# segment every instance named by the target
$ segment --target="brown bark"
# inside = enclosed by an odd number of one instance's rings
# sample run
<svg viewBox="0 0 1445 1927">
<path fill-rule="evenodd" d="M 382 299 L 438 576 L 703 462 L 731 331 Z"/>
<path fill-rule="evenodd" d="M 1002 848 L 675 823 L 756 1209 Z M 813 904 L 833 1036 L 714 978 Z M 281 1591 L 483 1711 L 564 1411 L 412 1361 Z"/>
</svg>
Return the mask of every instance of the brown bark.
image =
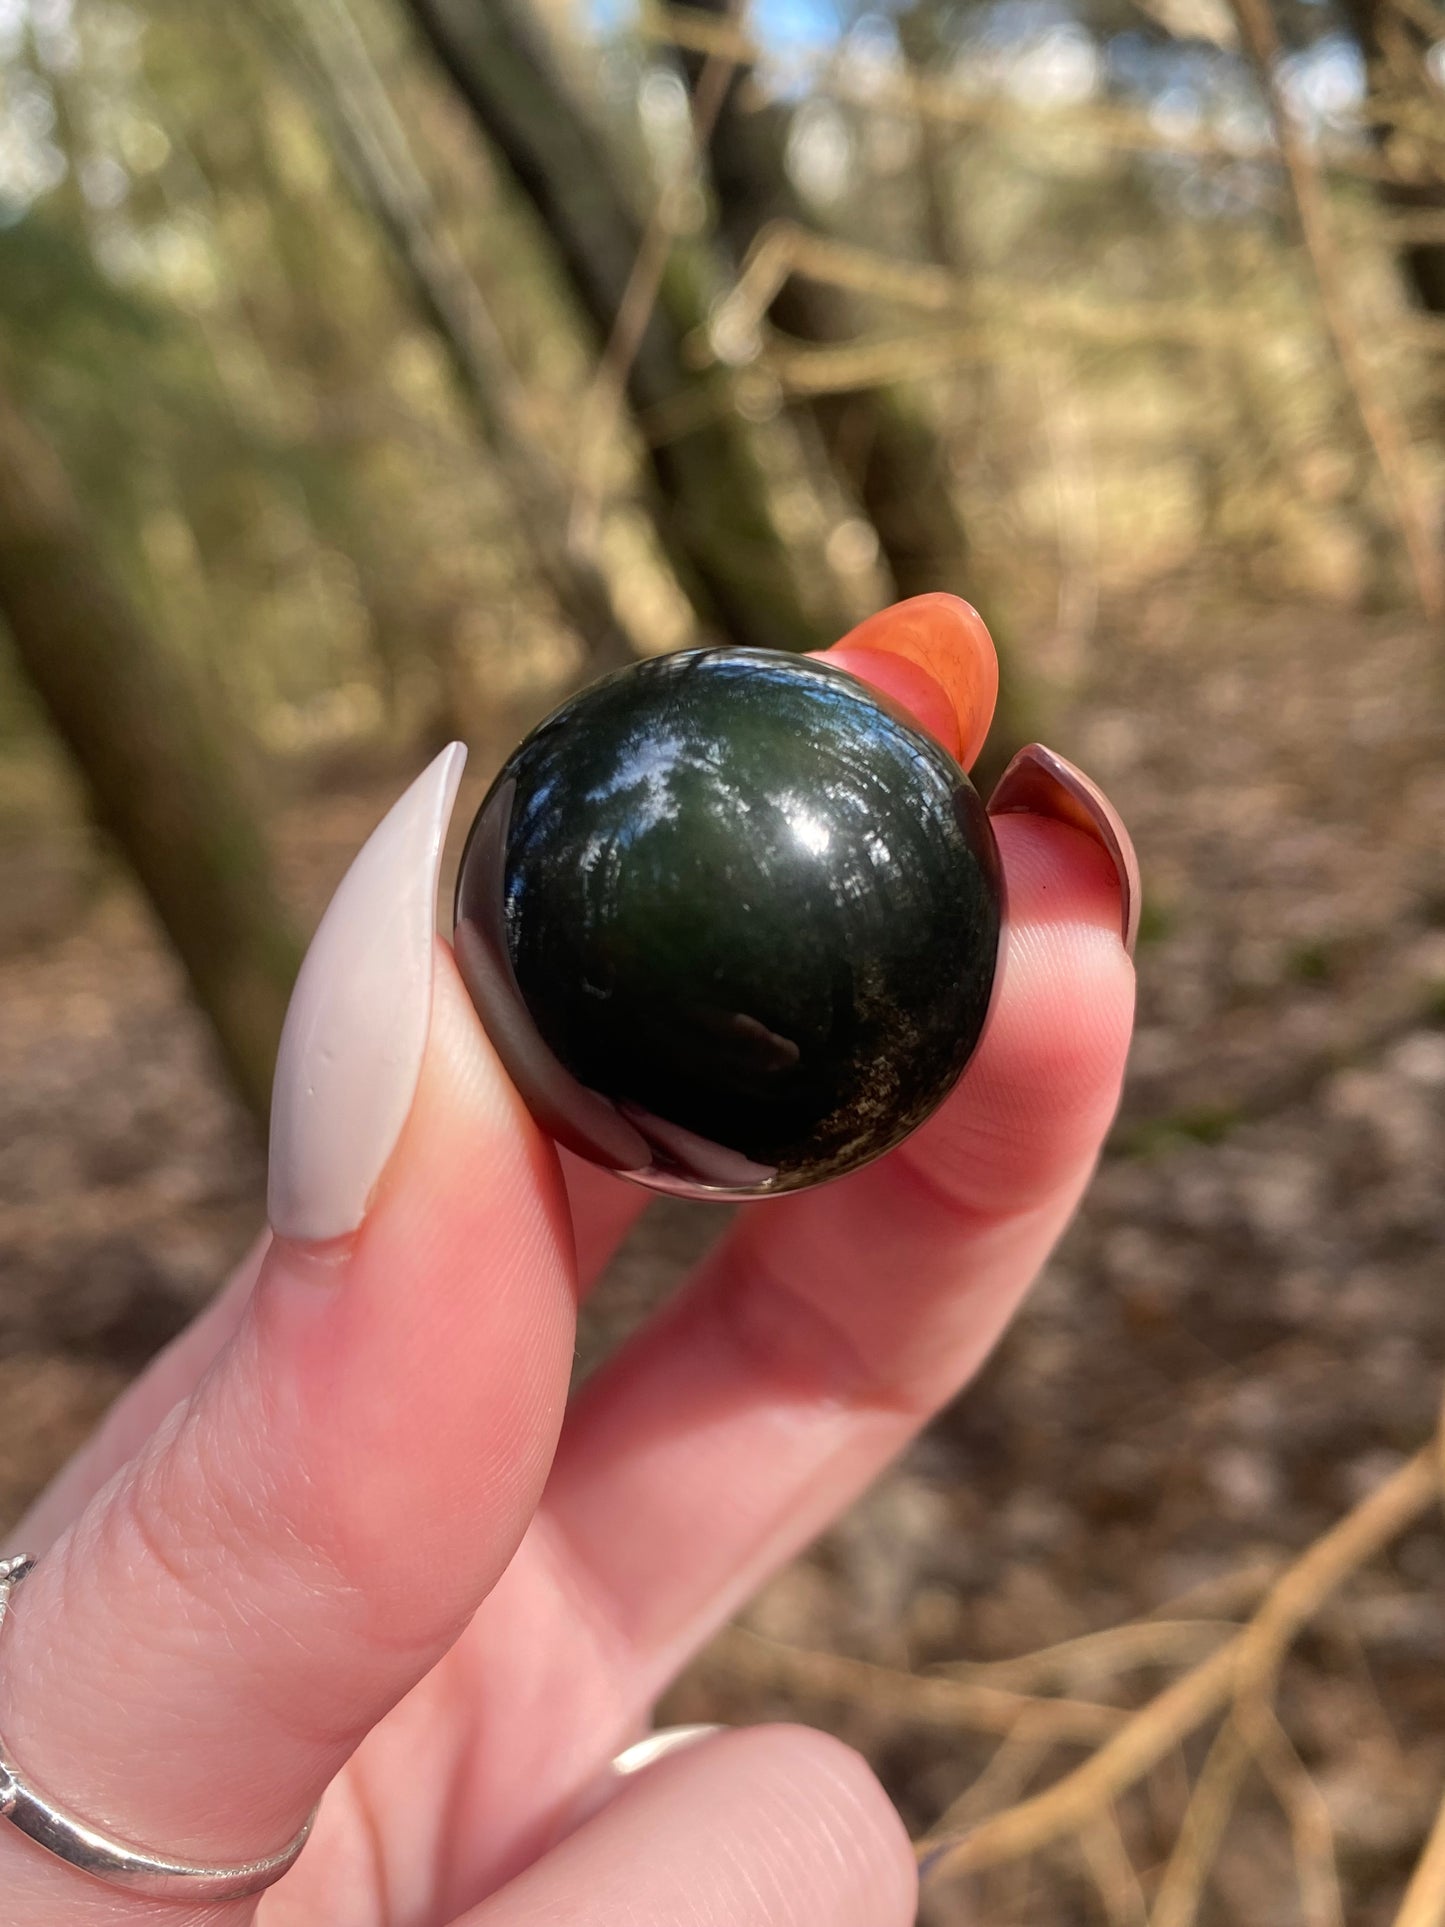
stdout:
<svg viewBox="0 0 1445 1927">
<path fill-rule="evenodd" d="M 357 195 L 386 236 L 420 313 L 436 335 L 503 477 L 519 542 L 584 646 L 586 676 L 621 666 L 640 653 L 616 608 L 604 572 L 569 539 L 570 481 L 535 435 L 525 395 L 480 289 L 441 221 L 427 184 L 355 22 L 338 0 L 292 0 L 278 18 L 294 20 L 305 56 L 302 69 Z"/>
<path fill-rule="evenodd" d="M 707 319 L 704 263 L 693 245 L 674 254 L 627 371 L 627 400 L 639 418 L 660 410 L 692 423 L 649 450 L 657 490 L 653 507 L 664 546 L 705 627 L 721 627 L 734 642 L 797 649 L 822 647 L 837 637 L 839 621 L 826 584 L 807 583 L 777 523 L 752 431 L 730 406 L 725 389 L 706 393 L 724 378 L 690 369 L 684 343 Z M 469 107 L 482 135 L 507 165 L 548 232 L 582 313 L 602 348 L 611 338 L 645 234 L 615 145 L 593 119 L 589 101 L 573 87 L 528 0 L 409 0 L 411 13 Z M 700 408 L 678 409 L 696 398 Z"/>
<path fill-rule="evenodd" d="M 967 596 L 969 571 L 967 535 L 950 491 L 948 450 L 937 426 L 908 392 L 892 385 L 852 393 L 817 396 L 806 404 L 817 423 L 840 480 L 871 521 L 900 597 L 941 590 Z M 809 214 L 790 182 L 785 162 L 790 116 L 785 107 L 747 104 L 748 75 L 736 75 L 712 127 L 707 156 L 717 199 L 719 228 L 736 268 L 767 224 L 781 220 L 809 226 Z M 839 288 L 795 277 L 786 282 L 771 305 L 771 320 L 784 333 L 811 344 L 846 341 L 866 332 L 852 297 Z M 727 18 L 732 10 L 728 0 L 690 0 L 690 10 Z M 701 61 L 690 56 L 685 64 L 694 81 Z"/>
<path fill-rule="evenodd" d="M 840 482 L 871 522 L 899 597 L 942 591 L 973 600 L 983 599 L 966 529 L 953 489 L 947 436 L 920 396 L 895 383 L 814 397 L 807 402 Z M 749 75 L 740 68 L 713 122 L 706 152 L 717 199 L 719 231 L 737 267 L 770 222 L 812 226 L 808 210 L 790 181 L 785 160 L 791 111 L 779 104 L 748 101 Z M 854 340 L 867 333 L 867 320 L 850 292 L 818 280 L 793 275 L 782 285 L 770 307 L 770 319 L 780 331 L 810 345 Z M 1002 638 L 996 635 L 1001 661 L 1000 703 L 981 772 L 996 772 L 1032 733 L 1034 702 L 1025 691 Z M 931 223 L 950 244 L 939 264 L 957 270 L 959 264 L 942 205 L 930 208 Z M 687 11 L 726 20 L 735 11 L 730 0 L 687 0 Z M 694 86 L 703 59 L 687 54 L 684 66 Z M 941 179 L 929 176 L 934 199 L 943 192 Z"/>
<path fill-rule="evenodd" d="M 1436 160 L 1440 159 L 1439 98 L 1428 77 L 1425 64 L 1431 43 L 1413 15 L 1377 0 L 1346 0 L 1346 12 L 1366 60 L 1373 91 L 1382 102 L 1412 101 L 1423 115 L 1436 117 Z M 1378 189 L 1382 203 L 1395 214 L 1437 218 L 1443 230 L 1439 239 L 1405 243 L 1398 252 L 1404 278 L 1419 303 L 1429 314 L 1445 314 L 1445 181 L 1438 178 L 1420 182 L 1384 181 Z M 1379 124 L 1381 142 L 1388 142 L 1393 128 L 1388 121 Z"/>
<path fill-rule="evenodd" d="M 98 559 L 58 456 L 0 386 L 0 611 L 27 674 L 85 780 L 96 816 L 124 852 L 179 956 L 238 1090 L 259 1122 L 267 1115 L 272 1064 L 300 949 L 276 893 L 267 851 L 219 728 Z"/>
<path fill-rule="evenodd" d="M 1310 148 L 1302 136 L 1279 80 L 1282 46 L 1269 0 L 1231 0 L 1243 42 L 1255 60 L 1289 181 L 1302 238 L 1312 266 L 1324 319 L 1364 433 L 1372 448 L 1410 566 L 1421 608 L 1433 620 L 1445 613 L 1445 580 L 1431 511 L 1415 471 L 1409 431 L 1387 389 L 1380 382 L 1364 348 L 1361 325 L 1355 313 L 1348 270 L 1336 244 L 1330 224 L 1326 191 Z"/>
</svg>

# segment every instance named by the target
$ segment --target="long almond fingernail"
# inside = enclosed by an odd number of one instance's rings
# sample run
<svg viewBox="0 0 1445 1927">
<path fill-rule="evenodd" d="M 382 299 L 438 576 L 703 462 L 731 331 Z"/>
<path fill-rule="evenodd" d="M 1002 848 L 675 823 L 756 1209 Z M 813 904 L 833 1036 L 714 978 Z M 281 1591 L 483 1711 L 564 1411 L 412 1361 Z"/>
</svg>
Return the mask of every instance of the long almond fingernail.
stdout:
<svg viewBox="0 0 1445 1927">
<path fill-rule="evenodd" d="M 1095 840 L 1112 859 L 1118 877 L 1121 896 L 1121 934 L 1126 949 L 1132 957 L 1137 939 L 1141 902 L 1141 880 L 1135 848 L 1122 819 L 1098 786 L 1071 762 L 1041 744 L 1029 744 L 1018 752 L 1001 775 L 987 803 L 989 815 L 1028 813 L 1066 822 Z"/>
<path fill-rule="evenodd" d="M 283 1028 L 273 1087 L 268 1178 L 268 1213 L 273 1230 L 283 1237 L 310 1241 L 334 1239 L 355 1232 L 404 1126 L 419 1080 L 431 1015 L 436 893 L 444 841 L 466 757 L 465 746 L 454 742 L 417 778 L 364 844 L 330 902 L 300 969 Z"/>
</svg>

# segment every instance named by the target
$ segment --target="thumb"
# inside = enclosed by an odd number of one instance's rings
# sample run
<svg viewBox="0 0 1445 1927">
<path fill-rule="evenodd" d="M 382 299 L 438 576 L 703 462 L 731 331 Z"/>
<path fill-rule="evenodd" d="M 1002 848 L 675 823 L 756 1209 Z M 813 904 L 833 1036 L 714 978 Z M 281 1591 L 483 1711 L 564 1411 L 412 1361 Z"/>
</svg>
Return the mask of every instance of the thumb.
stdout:
<svg viewBox="0 0 1445 1927">
<path fill-rule="evenodd" d="M 0 1733 L 25 1776 L 97 1829 L 176 1859 L 230 1866 L 277 1851 L 366 1732 L 439 1659 L 511 1556 L 536 1503 L 561 1419 L 572 1349 L 571 1238 L 557 1163 L 498 1067 L 433 923 L 436 877 L 462 756 L 455 747 L 424 772 L 380 826 L 337 891 L 299 977 L 278 1063 L 269 1200 L 274 1237 L 236 1332 L 200 1385 L 47 1553 L 17 1596 L 0 1647 Z M 34 1925 L 146 1918 L 8 1828 L 0 1830 L 0 1880 L 9 1916 Z"/>
</svg>

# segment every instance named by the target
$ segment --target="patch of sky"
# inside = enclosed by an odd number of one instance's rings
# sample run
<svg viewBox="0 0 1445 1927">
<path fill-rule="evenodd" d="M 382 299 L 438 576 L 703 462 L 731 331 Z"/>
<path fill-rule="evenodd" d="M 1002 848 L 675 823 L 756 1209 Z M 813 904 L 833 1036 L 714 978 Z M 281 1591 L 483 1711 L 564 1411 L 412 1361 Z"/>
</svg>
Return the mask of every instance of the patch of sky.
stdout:
<svg viewBox="0 0 1445 1927">
<path fill-rule="evenodd" d="M 29 15 L 26 0 L 0 0 L 0 63 L 13 59 L 19 54 L 25 35 Z"/>
<path fill-rule="evenodd" d="M 20 66 L 3 75 L 3 112 L 0 117 L 0 218 L 9 226 L 38 199 L 65 178 L 67 165 L 63 152 L 50 138 L 56 126 L 55 104 L 49 88 L 39 76 Z"/>
<path fill-rule="evenodd" d="M 8 78 L 7 87 L 8 117 L 12 125 L 25 137 L 33 141 L 42 140 L 54 130 L 56 123 L 56 109 L 50 88 L 37 76 L 22 69 Z"/>
<path fill-rule="evenodd" d="M 826 49 L 836 44 L 844 29 L 844 22 L 832 0 L 754 0 L 749 19 L 750 29 L 772 47 L 794 49 Z M 637 23 L 638 0 L 589 0 L 588 11 L 595 31 L 602 37 L 626 32 Z"/>
<path fill-rule="evenodd" d="M 104 212 L 114 210 L 126 200 L 130 191 L 130 178 L 123 166 L 110 155 L 90 156 L 81 162 L 79 172 L 80 185 L 87 204 L 98 211 Z"/>
<path fill-rule="evenodd" d="M 840 52 L 843 66 L 852 84 L 866 95 L 870 86 L 883 90 L 889 87 L 904 69 L 904 60 L 896 28 L 892 20 L 878 12 L 869 12 L 859 17 L 842 38 Z"/>
<path fill-rule="evenodd" d="M 42 63 L 50 72 L 72 72 L 80 65 L 81 49 L 73 14 L 72 0 L 29 0 L 36 47 Z"/>
<path fill-rule="evenodd" d="M 677 72 L 659 65 L 651 67 L 643 76 L 637 90 L 637 106 L 644 137 L 656 163 L 664 171 L 672 173 L 690 159 L 693 149 L 691 112 L 686 86 Z"/>
<path fill-rule="evenodd" d="M 786 169 L 795 186 L 810 203 L 827 208 L 844 200 L 854 184 L 857 144 L 848 120 L 836 103 L 820 95 L 802 100 L 789 125 L 785 161 Z"/>
<path fill-rule="evenodd" d="M 755 0 L 749 15 L 751 30 L 769 45 L 796 51 L 811 49 L 821 51 L 833 47 L 842 36 L 845 24 L 838 6 L 831 0 Z"/>
<path fill-rule="evenodd" d="M 1287 56 L 1280 66 L 1280 84 L 1291 109 L 1311 132 L 1319 133 L 1351 125 L 1366 95 L 1367 77 L 1363 56 L 1354 41 L 1341 34 L 1330 34 L 1303 51 Z"/>
<path fill-rule="evenodd" d="M 1206 129 L 1224 146 L 1245 157 L 1273 147 L 1272 123 L 1251 67 L 1237 54 L 1201 42 L 1160 41 L 1133 30 L 1111 36 L 1103 53 L 1111 93 L 1141 105 L 1161 137 L 1180 139 Z M 1162 189 L 1178 196 L 1189 213 L 1222 216 L 1244 213 L 1256 204 L 1259 183 L 1252 177 L 1228 177 L 1218 169 L 1201 170 L 1188 156 L 1161 154 L 1147 161 Z"/>
<path fill-rule="evenodd" d="M 1109 81 L 1117 92 L 1151 102 L 1169 95 L 1197 100 L 1204 109 L 1246 84 L 1253 90 L 1253 80 L 1247 65 L 1240 57 L 1197 42 L 1160 41 L 1130 30 L 1110 37 L 1104 52 Z"/>
<path fill-rule="evenodd" d="M 970 94 L 1007 96 L 1043 110 L 1080 106 L 1103 94 L 1138 102 L 1167 141 L 1205 131 L 1244 159 L 1274 145 L 1269 115 L 1248 61 L 1212 39 L 1168 38 L 1131 30 L 1100 38 L 1072 0 L 995 0 L 971 11 L 952 66 L 952 83 Z M 855 122 L 825 96 L 809 94 L 810 59 L 828 54 L 840 62 L 855 93 L 875 80 L 881 92 L 894 82 L 902 62 L 895 22 L 902 0 L 879 0 L 860 9 L 856 0 L 753 0 L 749 26 L 777 62 L 779 80 L 802 108 L 792 128 L 788 169 L 808 200 L 822 206 L 840 202 L 856 187 L 861 159 Z M 1281 62 L 1281 79 L 1291 105 L 1311 138 L 1358 130 L 1357 113 L 1365 92 L 1364 64 L 1352 39 L 1331 32 Z M 591 17 L 601 33 L 626 31 L 637 20 L 638 0 L 589 0 Z M 650 108 L 662 141 L 676 139 L 680 102 L 658 89 Z M 1223 208 L 1255 204 L 1254 184 L 1235 183 L 1210 196 Z M 1181 181 L 1197 164 L 1171 168 L 1166 155 L 1157 163 L 1160 175 Z M 1444 41 L 1438 63 L 1445 70 Z"/>
<path fill-rule="evenodd" d="M 1102 61 L 1096 41 L 1079 23 L 1064 23 L 1051 27 L 1016 51 L 1003 78 L 1004 89 L 1022 103 L 1042 107 L 1058 107 L 1081 104 L 1097 94 L 1102 76 Z"/>
</svg>

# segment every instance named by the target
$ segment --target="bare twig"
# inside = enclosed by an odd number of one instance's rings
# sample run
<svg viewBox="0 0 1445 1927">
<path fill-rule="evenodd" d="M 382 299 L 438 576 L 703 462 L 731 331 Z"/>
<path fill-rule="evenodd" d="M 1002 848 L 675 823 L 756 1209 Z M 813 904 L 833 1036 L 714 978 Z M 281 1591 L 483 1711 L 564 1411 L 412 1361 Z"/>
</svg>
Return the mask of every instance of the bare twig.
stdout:
<svg viewBox="0 0 1445 1927">
<path fill-rule="evenodd" d="M 1193 1927 L 1207 1882 L 1251 1760 L 1251 1749 L 1236 1720 L 1230 1717 L 1216 1735 L 1196 1785 L 1149 1915 L 1149 1927 Z"/>
<path fill-rule="evenodd" d="M 947 1808 L 936 1830 L 940 1835 L 958 1833 L 1018 1800 L 1050 1755 L 1055 1743 L 1052 1724 L 1046 1717 L 1048 1702 L 1042 1702 L 1022 1713 L 1013 1728 L 994 1751 L 983 1770 Z"/>
<path fill-rule="evenodd" d="M 1212 1652 L 1238 1629 L 1223 1619 L 1175 1620 L 1145 1618 L 1092 1633 L 1012 1659 L 985 1663 L 956 1662 L 943 1669 L 950 1678 L 1026 1693 L 1039 1693 L 1054 1685 L 1073 1690 L 1115 1681 L 1121 1674 L 1143 1667 L 1195 1661 Z"/>
<path fill-rule="evenodd" d="M 1290 1829 L 1305 1927 L 1344 1927 L 1344 1910 L 1335 1858 L 1333 1824 L 1325 1800 L 1284 1729 L 1272 1705 L 1257 1699 L 1242 1714 L 1256 1763 L 1283 1810 Z"/>
<path fill-rule="evenodd" d="M 1410 1525 L 1436 1499 L 1438 1446 L 1432 1441 L 1302 1554 L 1275 1583 L 1251 1623 L 1226 1645 L 1135 1713 L 1093 1756 L 1045 1791 L 956 1838 L 931 1837 L 920 1844 L 919 1855 L 933 1874 L 962 1874 L 1032 1854 L 1079 1830 L 1105 1803 L 1111 1803 L 1152 1769 L 1185 1735 L 1197 1729 L 1237 1693 L 1269 1691 L 1293 1637 L 1345 1579 Z"/>
<path fill-rule="evenodd" d="M 1281 1575 L 1241 1638 L 1238 1691 L 1270 1689 L 1291 1641 L 1347 1577 L 1380 1551 L 1425 1512 L 1437 1497 L 1439 1445 L 1433 1440 L 1367 1496 Z"/>
<path fill-rule="evenodd" d="M 1303 1908 L 1309 1927 L 1343 1927 L 1343 1913 L 1333 1852 L 1333 1828 L 1322 1797 L 1300 1761 L 1268 1699 L 1254 1689 L 1242 1691 L 1235 1708 L 1216 1735 L 1183 1820 L 1149 1918 L 1149 1927 L 1193 1927 L 1249 1765 L 1256 1763 L 1279 1800 L 1289 1822 Z"/>
<path fill-rule="evenodd" d="M 765 66 L 782 92 L 802 88 L 869 112 L 888 112 L 961 126 L 984 126 L 1027 135 L 1030 163 L 1046 167 L 1073 167 L 1082 141 L 1125 152 L 1160 153 L 1282 166 L 1282 156 L 1274 144 L 1229 139 L 1210 129 L 1161 128 L 1148 114 L 1111 104 L 1093 103 L 1083 109 L 1035 109 L 1000 95 L 979 95 L 948 80 L 921 74 L 870 73 L 859 77 L 847 62 L 811 54 L 791 56 L 766 47 L 740 28 L 699 10 L 644 6 L 640 28 L 652 42 L 699 54 L 716 54 L 743 66 Z M 1367 149 L 1331 149 L 1320 162 L 1331 173 L 1374 179 L 1414 182 L 1423 176 Z"/>
<path fill-rule="evenodd" d="M 839 392 L 945 368 L 963 359 L 997 353 L 997 330 L 1055 333 L 1103 347 L 1131 345 L 1141 340 L 1196 345 L 1256 338 L 1262 318 L 1237 307 L 1205 307 L 1196 302 L 1102 303 L 1019 283 L 959 277 L 940 267 L 903 261 L 813 232 L 787 220 L 764 227 L 746 255 L 735 284 L 711 316 L 707 339 L 690 343 L 697 358 L 761 366 L 791 395 Z M 870 338 L 823 346 L 786 346 L 766 336 L 764 318 L 781 288 L 794 275 L 928 313 L 967 315 L 964 328 L 898 338 Z M 1401 317 L 1396 338 L 1425 351 L 1445 352 L 1445 326 L 1435 317 Z M 653 416 L 647 424 L 654 435 L 665 426 Z"/>
<path fill-rule="evenodd" d="M 835 1653 L 794 1647 L 736 1628 L 723 1633 L 709 1650 L 705 1661 L 754 1686 L 779 1687 L 814 1698 L 860 1703 L 875 1711 L 919 1724 L 1011 1735 L 1024 1715 L 1029 1715 L 1034 1733 L 1055 1742 L 1093 1744 L 1117 1730 L 1127 1715 L 1115 1708 L 1071 1699 L 1040 1699 L 994 1687 L 943 1678 L 914 1675 Z"/>
<path fill-rule="evenodd" d="M 952 1841 L 930 1839 L 921 1844 L 920 1854 L 938 1850 L 937 1870 L 961 1873 L 1022 1857 L 1077 1831 L 1103 1802 L 1111 1802 L 1144 1776 L 1177 1741 L 1200 1726 L 1228 1698 L 1242 1635 L 1161 1693 L 1140 1712 L 1130 1717 L 1111 1741 L 1054 1786 Z"/>
<path fill-rule="evenodd" d="M 568 523 L 573 478 L 551 456 L 536 428 L 534 404 L 514 366 L 482 289 L 446 227 L 408 134 L 355 19 L 343 0 L 251 0 L 258 17 L 278 36 L 322 115 L 344 168 L 404 267 L 422 312 L 441 344 L 507 485 L 514 525 L 565 615 L 586 646 L 591 669 L 625 664 L 637 653 L 634 639 L 596 554 L 596 545 L 573 542 Z"/>
<path fill-rule="evenodd" d="M 1382 224 L 1384 234 L 1395 247 L 1403 247 L 1415 245 L 1434 246 L 1445 246 L 1445 212 L 1424 212 L 1391 214 Z"/>
<path fill-rule="evenodd" d="M 687 207 L 695 187 L 693 163 L 704 155 L 738 65 L 729 52 L 708 50 L 693 97 L 691 155 L 660 190 L 631 267 L 610 336 L 583 405 L 578 437 L 578 484 L 572 512 L 573 539 L 586 543 L 594 537 L 605 492 L 605 467 L 625 406 L 628 378 L 652 317 L 674 245 L 687 228 Z M 730 0 L 729 27 L 747 0 Z"/>
<path fill-rule="evenodd" d="M 1109 1808 L 1103 1811 L 1080 1832 L 1080 1847 L 1086 1867 L 1098 1893 L 1111 1927 L 1147 1927 L 1147 1906 L 1137 1873 L 1128 1853 L 1116 1814 Z"/>
<path fill-rule="evenodd" d="M 1174 1840 L 1182 1826 L 1192 1794 L 1192 1782 L 1185 1741 L 1181 1740 L 1164 1755 L 1142 1785 L 1141 1790 L 1146 1800 L 1150 1821 L 1156 1840 Z"/>
<path fill-rule="evenodd" d="M 775 297 L 790 277 L 798 275 L 846 290 L 892 300 L 923 311 L 946 312 L 970 305 L 970 285 L 942 266 L 896 260 L 870 249 L 820 235 L 791 221 L 776 219 L 761 229 L 748 251 L 731 292 L 714 312 L 710 328 L 711 344 L 718 358 L 728 361 L 750 358 L 760 325 Z"/>
<path fill-rule="evenodd" d="M 1393 1923 L 1393 1927 L 1441 1927 L 1445 1920 L 1445 1803 L 1442 1803 Z"/>
<path fill-rule="evenodd" d="M 1237 1568 L 1205 1580 L 1173 1597 L 1147 1616 L 1147 1622 L 1199 1619 L 1230 1619 L 1250 1612 L 1278 1578 L 1286 1562 L 1282 1557 L 1271 1553 L 1257 1556 Z"/>
<path fill-rule="evenodd" d="M 1343 267 L 1330 228 L 1323 186 L 1313 155 L 1296 122 L 1278 79 L 1281 47 L 1269 0 L 1231 0 L 1245 41 L 1258 67 L 1293 193 L 1303 239 L 1312 263 L 1326 323 L 1367 438 L 1373 449 L 1410 562 L 1418 598 L 1427 615 L 1437 619 L 1445 610 L 1445 578 L 1413 468 L 1409 440 L 1364 351 Z"/>
</svg>

